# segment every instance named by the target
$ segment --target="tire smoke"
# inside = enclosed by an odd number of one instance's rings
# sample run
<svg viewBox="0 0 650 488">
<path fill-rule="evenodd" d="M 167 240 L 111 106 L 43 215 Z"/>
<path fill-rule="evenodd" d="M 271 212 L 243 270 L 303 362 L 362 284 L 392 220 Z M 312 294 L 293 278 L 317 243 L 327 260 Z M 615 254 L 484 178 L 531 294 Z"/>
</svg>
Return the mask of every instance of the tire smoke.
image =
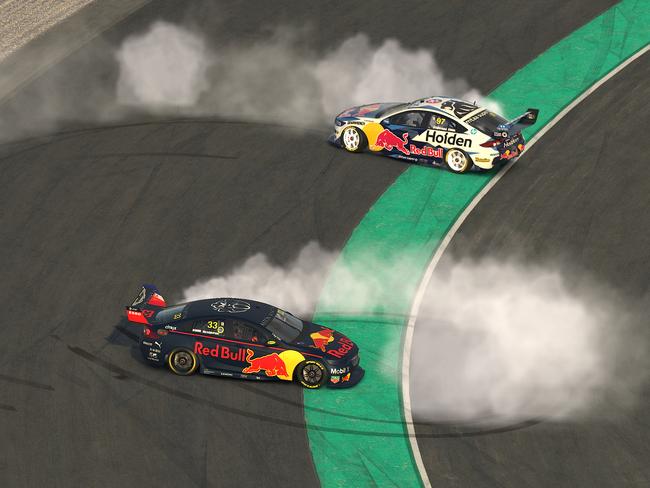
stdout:
<svg viewBox="0 0 650 488">
<path fill-rule="evenodd" d="M 564 276 L 556 268 L 527 266 L 515 261 L 505 263 L 486 259 L 479 261 L 458 261 L 444 271 L 434 273 L 417 318 L 411 361 L 411 397 L 414 416 L 418 421 L 506 422 L 532 418 L 562 420 L 586 417 L 612 401 L 622 410 L 633 407 L 647 375 L 644 341 L 630 329 L 633 317 L 605 295 L 597 284 L 577 289 L 568 286 Z M 408 255 L 402 255 L 388 263 L 368 253 L 361 265 L 345 266 L 338 262 L 335 286 L 328 286 L 328 295 L 322 295 L 322 286 L 337 256 L 312 242 L 302 250 L 295 260 L 282 266 L 273 264 L 263 255 L 255 255 L 227 274 L 197 283 L 184 291 L 185 300 L 229 296 L 251 298 L 277 305 L 305 318 L 312 314 L 316 304 L 329 312 L 349 314 L 353 305 L 359 314 L 373 310 L 376 303 L 403 303 L 408 309 L 414 290 L 398 286 L 411 280 L 406 277 L 420 274 Z M 382 357 L 383 351 L 366 351 L 365 358 Z M 397 360 L 392 356 L 364 366 L 377 367 L 383 362 Z M 390 314 L 400 311 L 384 308 L 381 313 Z"/>
<path fill-rule="evenodd" d="M 247 120 L 315 125 L 329 122 L 337 114 L 351 106 L 381 101 L 408 101 L 428 95 L 452 95 L 481 101 L 496 109 L 496 104 L 485 100 L 478 91 L 471 89 L 463 80 L 446 80 L 430 51 L 422 49 L 413 51 L 403 48 L 397 40 L 388 39 L 378 46 L 373 46 L 366 35 L 360 34 L 346 40 L 329 52 L 319 56 L 301 47 L 300 36 L 287 30 L 278 32 L 267 42 L 207 49 L 205 38 L 180 26 L 157 21 L 144 33 L 127 38 L 117 52 L 119 62 L 118 101 L 123 104 L 154 111 L 183 107 L 186 114 L 217 115 Z"/>
</svg>

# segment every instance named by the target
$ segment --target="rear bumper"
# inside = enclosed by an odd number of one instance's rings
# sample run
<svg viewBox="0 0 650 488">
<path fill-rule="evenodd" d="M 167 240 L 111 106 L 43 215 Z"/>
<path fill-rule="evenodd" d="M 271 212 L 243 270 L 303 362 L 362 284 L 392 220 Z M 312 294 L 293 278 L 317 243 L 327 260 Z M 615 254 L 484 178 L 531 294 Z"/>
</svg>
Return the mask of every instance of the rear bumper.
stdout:
<svg viewBox="0 0 650 488">
<path fill-rule="evenodd" d="M 356 366 L 349 374 L 349 379 L 344 381 L 342 377 L 337 383 L 332 383 L 331 379 L 328 383 L 329 388 L 348 388 L 357 385 L 365 375 L 365 370 L 359 366 Z"/>
</svg>

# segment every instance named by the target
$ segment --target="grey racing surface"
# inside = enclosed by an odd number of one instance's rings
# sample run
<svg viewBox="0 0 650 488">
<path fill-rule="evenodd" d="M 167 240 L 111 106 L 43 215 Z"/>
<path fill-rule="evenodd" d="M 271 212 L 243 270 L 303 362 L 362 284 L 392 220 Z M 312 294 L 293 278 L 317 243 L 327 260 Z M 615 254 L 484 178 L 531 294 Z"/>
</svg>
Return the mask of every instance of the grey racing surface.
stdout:
<svg viewBox="0 0 650 488">
<path fill-rule="evenodd" d="M 145 365 L 133 347 L 139 330 L 124 323 L 121 313 L 144 281 L 155 283 L 170 302 L 181 298 L 181 290 L 197 280 L 227 272 L 251 255 L 263 251 L 273 263 L 287 263 L 308 242 L 317 241 L 327 249 L 339 250 L 372 203 L 406 167 L 399 162 L 367 155 L 349 155 L 324 143 L 330 128 L 301 130 L 291 127 L 219 119 L 161 120 L 143 116 L 105 126 L 62 125 L 52 128 L 51 134 L 0 145 L 0 238 L 1 266 L 0 427 L 4 440 L 0 453 L 0 486 L 318 486 L 305 430 L 301 388 L 287 383 L 258 383 L 206 377 L 183 378 Z M 472 86 L 486 93 L 544 50 L 609 7 L 612 2 L 502 2 L 496 5 L 472 5 L 468 2 L 375 2 L 370 6 L 296 2 L 194 2 L 161 1 L 148 4 L 14 94 L 0 108 L 5 120 L 30 109 L 38 117 L 35 95 L 56 85 L 59 106 L 72 106 L 100 85 L 113 86 L 117 75 L 114 57 L 98 54 L 103 44 L 114 46 L 131 33 L 141 32 L 158 18 L 203 30 L 213 44 L 266 39 L 275 26 L 308 27 L 313 50 L 322 53 L 361 31 L 377 42 L 389 37 L 399 39 L 405 47 L 433 49 L 446 77 L 465 77 Z M 490 19 L 509 19 L 507 29 L 483 28 Z M 472 34 L 461 42 L 454 37 L 459 25 Z M 395 18 L 411 18 L 406 25 Z"/>
<path fill-rule="evenodd" d="M 647 101 L 650 97 L 650 55 L 645 54 L 605 84 L 579 105 L 538 141 L 480 202 L 460 228 L 439 264 L 441 274 L 457 259 L 489 257 L 506 260 L 513 255 L 529 264 L 561 263 L 570 279 L 570 289 L 588 285 L 595 280 L 622 295 L 627 313 L 632 313 L 645 327 L 650 313 L 650 218 L 650 180 L 647 176 L 647 155 L 650 151 L 646 130 L 650 123 Z M 650 394 L 647 385 L 637 406 L 628 412 L 615 404 L 602 405 L 594 418 L 565 422 L 534 422 L 491 435 L 453 435 L 463 430 L 462 426 L 417 425 L 418 444 L 432 485 L 455 487 L 646 487 L 650 482 Z M 417 349 L 419 331 L 416 326 L 413 355 L 429 353 Z M 612 341 L 622 332 L 614 322 L 611 326 Z M 647 340 L 647 335 L 640 334 L 636 340 Z M 623 133 L 626 143 L 617 140 Z"/>
</svg>

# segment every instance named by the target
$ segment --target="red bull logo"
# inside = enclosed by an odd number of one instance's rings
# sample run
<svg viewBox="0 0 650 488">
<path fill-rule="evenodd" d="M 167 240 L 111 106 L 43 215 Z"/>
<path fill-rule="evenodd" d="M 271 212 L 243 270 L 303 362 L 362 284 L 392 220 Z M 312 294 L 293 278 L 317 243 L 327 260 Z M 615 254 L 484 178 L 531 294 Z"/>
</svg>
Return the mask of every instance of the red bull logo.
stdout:
<svg viewBox="0 0 650 488">
<path fill-rule="evenodd" d="M 410 151 L 405 147 L 408 142 L 408 134 L 406 133 L 403 134 L 402 138 L 400 138 L 388 129 L 384 129 L 377 137 L 375 144 L 377 146 L 382 147 L 387 150 L 392 151 L 394 148 L 406 155 L 410 155 Z"/>
<path fill-rule="evenodd" d="M 206 347 L 200 342 L 196 342 L 194 346 L 194 353 L 203 356 L 207 356 L 241 362 L 246 362 L 244 356 L 244 350 L 239 348 L 234 348 L 222 345 L 219 344 L 212 348 Z"/>
<path fill-rule="evenodd" d="M 245 361 L 249 363 L 249 366 L 243 369 L 243 373 L 257 373 L 263 370 L 267 376 L 280 376 L 287 377 L 288 374 L 286 366 L 282 358 L 276 353 L 274 353 L 264 356 L 253 358 L 254 353 L 251 349 L 247 349 Z"/>
<path fill-rule="evenodd" d="M 334 340 L 333 334 L 333 330 L 325 328 L 319 331 L 309 334 L 313 342 L 313 347 L 317 348 L 324 352 L 326 351 L 326 346 Z"/>
</svg>

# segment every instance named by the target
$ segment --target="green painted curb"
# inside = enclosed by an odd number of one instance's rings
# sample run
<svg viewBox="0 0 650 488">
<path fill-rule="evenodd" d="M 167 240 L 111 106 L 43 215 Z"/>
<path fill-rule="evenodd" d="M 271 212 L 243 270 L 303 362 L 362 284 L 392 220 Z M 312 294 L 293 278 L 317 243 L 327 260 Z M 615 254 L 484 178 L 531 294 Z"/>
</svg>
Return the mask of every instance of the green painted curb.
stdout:
<svg viewBox="0 0 650 488">
<path fill-rule="evenodd" d="M 401 364 L 402 338 L 415 291 L 428 262 L 446 233 L 463 210 L 494 174 L 456 175 L 445 171 L 413 166 L 404 172 L 376 202 L 352 234 L 328 277 L 314 320 L 343 332 L 359 344 L 366 375 L 363 381 L 353 389 L 308 391 L 304 393 L 305 416 L 313 458 L 322 486 L 391 486 L 400 487 L 421 486 L 421 479 L 413 459 L 403 419 L 401 392 Z M 502 104 L 506 116 L 515 116 L 531 106 L 541 109 L 538 124 L 524 131 L 528 140 L 561 110 L 594 83 L 649 42 L 650 1 L 626 0 L 613 7 L 546 51 L 497 88 L 490 96 Z M 372 290 L 372 299 L 360 309 L 355 293 L 348 288 L 340 290 L 336 284 L 351 272 L 356 280 Z M 328 431 L 343 428 L 346 433 Z"/>
</svg>

